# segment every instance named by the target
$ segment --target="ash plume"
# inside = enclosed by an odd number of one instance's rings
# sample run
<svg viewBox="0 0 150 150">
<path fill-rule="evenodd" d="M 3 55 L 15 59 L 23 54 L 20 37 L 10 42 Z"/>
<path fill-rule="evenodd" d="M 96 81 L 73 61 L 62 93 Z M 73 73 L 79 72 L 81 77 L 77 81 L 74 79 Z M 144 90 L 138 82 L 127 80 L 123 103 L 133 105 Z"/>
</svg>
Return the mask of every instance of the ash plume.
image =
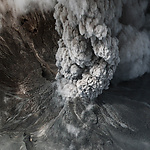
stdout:
<svg viewBox="0 0 150 150">
<path fill-rule="evenodd" d="M 150 71 L 150 4 L 149 0 L 0 0 L 0 102 L 0 149 L 4 150 L 13 149 L 18 150 L 25 149 L 30 150 L 34 149 L 38 150 L 49 149 L 81 150 L 85 149 L 90 150 L 102 149 L 106 150 L 113 149 L 117 150 L 124 149 L 149 149 L 150 145 L 149 141 L 150 137 L 149 122 L 150 118 L 149 87 L 149 75 L 143 76 L 141 81 L 136 80 L 114 86 L 108 86 L 112 83 L 116 84 L 119 82 L 136 78 Z M 101 93 L 110 87 L 110 89 L 102 94 Z"/>
<path fill-rule="evenodd" d="M 149 71 L 149 59 L 150 55 L 149 48 L 150 48 L 149 29 L 150 28 L 148 24 L 150 19 L 149 8 L 149 0 L 117 0 L 103 1 L 97 0 L 93 1 L 87 0 L 43 0 L 45 1 L 33 0 L 22 1 L 16 0 L 5 0 L 7 1 L 0 0 L 1 15 L 1 19 L 5 17 L 5 14 L 9 11 L 11 11 L 14 17 L 24 14 L 38 7 L 42 11 L 53 11 L 55 20 L 56 21 L 55 28 L 60 35 L 60 39 L 58 42 L 59 47 L 56 56 L 56 64 L 58 68 L 58 72 L 56 77 L 58 88 L 57 92 L 65 98 L 70 97 L 80 97 L 92 99 L 101 94 L 103 89 L 108 89 L 110 82 L 114 75 L 114 82 L 131 79 L 140 76 Z"/>
<path fill-rule="evenodd" d="M 57 77 L 60 86 L 62 84 L 61 89 L 66 97 L 71 96 L 65 93 L 72 93 L 72 97 L 82 97 L 92 99 L 96 97 L 101 93 L 103 89 L 107 89 L 109 85 L 109 81 L 113 78 L 113 75 L 119 62 L 118 41 L 116 37 L 112 37 L 111 30 L 107 25 L 111 22 L 114 17 L 114 9 L 115 5 L 113 2 L 109 5 L 103 2 L 93 2 L 84 0 L 83 2 L 78 1 L 74 1 L 74 7 L 71 7 L 71 3 L 67 0 L 65 4 L 62 0 L 55 6 L 54 16 L 56 20 L 56 29 L 62 38 L 60 39 L 59 44 L 59 48 L 56 55 L 56 64 L 59 70 Z M 108 18 L 108 14 L 110 14 Z"/>
<path fill-rule="evenodd" d="M 116 82 L 131 79 L 140 76 L 149 71 L 150 49 L 150 42 L 148 30 L 148 25 L 146 28 L 146 20 L 148 20 L 149 16 L 146 12 L 149 6 L 148 0 L 140 1 L 136 0 L 128 1 L 124 0 L 112 1 L 98 1 L 100 0 L 92 1 L 67 1 L 59 0 L 55 8 L 54 16 L 56 20 L 56 29 L 61 37 L 58 51 L 56 55 L 57 64 L 59 71 L 57 78 L 60 87 L 60 93 L 64 95 L 64 97 L 70 97 L 72 92 L 72 97 L 82 97 L 92 99 L 101 94 L 102 90 L 108 88 L 110 81 L 115 73 L 114 79 Z M 116 69 L 117 67 L 117 71 L 115 74 Z"/>
</svg>

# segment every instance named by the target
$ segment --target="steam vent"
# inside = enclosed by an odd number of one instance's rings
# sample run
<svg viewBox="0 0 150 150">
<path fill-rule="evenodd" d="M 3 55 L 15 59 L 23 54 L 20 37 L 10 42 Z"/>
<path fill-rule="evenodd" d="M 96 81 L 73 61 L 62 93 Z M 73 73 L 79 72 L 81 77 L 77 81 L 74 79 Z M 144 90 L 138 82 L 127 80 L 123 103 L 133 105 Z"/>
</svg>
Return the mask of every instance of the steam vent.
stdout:
<svg viewBox="0 0 150 150">
<path fill-rule="evenodd" d="M 150 0 L 0 0 L 0 150 L 150 150 Z"/>
</svg>

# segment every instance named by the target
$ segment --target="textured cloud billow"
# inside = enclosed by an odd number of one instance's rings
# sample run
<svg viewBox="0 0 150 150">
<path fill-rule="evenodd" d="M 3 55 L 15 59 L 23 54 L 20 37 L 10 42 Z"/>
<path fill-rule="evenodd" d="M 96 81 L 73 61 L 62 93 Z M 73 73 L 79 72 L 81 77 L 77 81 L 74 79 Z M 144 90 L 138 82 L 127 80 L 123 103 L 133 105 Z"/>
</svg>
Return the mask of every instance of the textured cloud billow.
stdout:
<svg viewBox="0 0 150 150">
<path fill-rule="evenodd" d="M 96 97 L 101 93 L 103 89 L 108 89 L 111 78 L 112 79 L 117 67 L 120 59 L 120 63 L 115 77 L 119 80 L 126 80 L 134 78 L 142 75 L 146 72 L 149 72 L 149 57 L 150 52 L 149 50 L 150 46 L 149 33 L 147 23 L 149 16 L 146 12 L 148 7 L 148 0 L 140 1 L 96 1 L 89 1 L 85 0 L 81 1 L 76 1 L 59 1 L 55 8 L 54 16 L 56 20 L 56 28 L 61 38 L 59 42 L 59 48 L 56 55 L 56 64 L 58 68 L 59 72 L 57 75 L 57 79 L 59 82 L 60 89 L 61 94 L 65 97 L 82 97 L 92 99 Z"/>
<path fill-rule="evenodd" d="M 96 97 L 101 93 L 103 89 L 107 89 L 109 85 L 109 81 L 113 78 L 113 75 L 119 62 L 118 38 L 112 36 L 110 24 L 113 20 L 115 15 L 115 11 L 114 10 L 116 6 L 113 2 L 110 5 L 106 3 L 102 2 L 92 2 L 84 0 L 83 2 L 77 1 L 73 2 L 67 1 L 64 3 L 60 1 L 55 7 L 54 16 L 56 20 L 56 28 L 61 37 L 62 37 L 59 42 L 59 48 L 56 54 L 56 64 L 60 72 L 57 75 L 57 80 L 61 80 L 59 82 L 62 92 L 60 91 L 65 97 L 82 97 L 92 99 Z"/>
</svg>

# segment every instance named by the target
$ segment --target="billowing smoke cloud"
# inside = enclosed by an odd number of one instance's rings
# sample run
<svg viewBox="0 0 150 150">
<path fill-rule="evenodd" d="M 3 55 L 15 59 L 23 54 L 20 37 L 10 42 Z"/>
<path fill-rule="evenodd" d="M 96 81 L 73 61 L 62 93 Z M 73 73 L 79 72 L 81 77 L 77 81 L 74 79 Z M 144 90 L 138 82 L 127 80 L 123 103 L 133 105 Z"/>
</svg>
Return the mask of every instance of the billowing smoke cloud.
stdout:
<svg viewBox="0 0 150 150">
<path fill-rule="evenodd" d="M 112 0 L 108 1 L 102 0 L 97 0 L 93 1 L 89 0 L 42 0 L 44 1 L 36 0 L 0 0 L 1 19 L 8 11 L 12 11 L 14 17 L 25 13 L 37 7 L 42 11 L 52 10 L 53 9 L 56 22 L 56 29 L 60 35 L 59 46 L 56 56 L 56 64 L 58 68 L 58 72 L 56 77 L 58 88 L 58 93 L 66 99 L 68 97 L 80 97 L 92 99 L 101 94 L 102 90 L 108 88 L 110 81 L 114 76 L 116 80 L 128 80 L 142 75 L 150 70 L 149 64 L 150 56 L 150 24 L 149 26 L 150 16 L 148 8 L 149 6 L 149 0 Z"/>
<path fill-rule="evenodd" d="M 143 75 L 145 73 L 150 71 L 150 42 L 148 34 L 144 31 L 139 31 L 136 29 L 130 26 L 128 26 L 123 29 L 119 36 L 121 48 L 120 49 L 120 56 L 121 60 L 116 72 L 115 77 L 116 78 L 117 78 L 120 80 L 125 80 L 132 79 L 139 76 Z"/>
<path fill-rule="evenodd" d="M 145 73 L 150 71 L 150 35 L 149 33 L 150 25 L 148 22 L 150 19 L 150 15 L 148 12 L 149 5 L 147 0 L 143 0 L 145 1 L 127 1 L 125 5 L 123 7 L 121 21 L 122 29 L 118 35 L 120 51 L 120 63 L 117 69 L 117 71 L 115 75 L 115 79 L 124 80 L 132 79 L 139 76 L 143 75 Z"/>
<path fill-rule="evenodd" d="M 60 0 L 55 7 L 55 11 L 54 16 L 56 20 L 56 28 L 61 37 L 59 43 L 59 47 L 58 51 L 56 55 L 57 64 L 59 71 L 57 78 L 60 87 L 61 84 L 61 93 L 66 97 L 82 97 L 92 99 L 96 97 L 101 93 L 103 89 L 107 89 L 110 81 L 113 77 L 113 75 L 119 62 L 118 39 L 111 36 L 111 29 L 107 25 L 114 19 L 115 15 L 115 4 L 112 0 L 109 5 L 106 1 L 91 1 L 83 0 L 82 2 L 78 0 L 70 2 L 71 1 L 64 1 L 66 2 Z"/>
<path fill-rule="evenodd" d="M 142 75 L 146 72 L 149 72 L 150 48 L 150 41 L 147 29 L 150 27 L 146 23 L 149 17 L 147 13 L 148 5 L 148 0 L 133 0 L 103 1 L 96 0 L 96 1 L 85 0 L 81 1 L 68 1 L 58 0 L 58 3 L 55 7 L 55 12 L 54 16 L 56 20 L 56 29 L 62 38 L 59 42 L 59 48 L 56 56 L 57 64 L 59 71 L 57 79 L 61 88 L 60 92 L 66 97 L 77 96 L 92 99 L 102 92 L 103 89 L 107 89 L 115 71 L 120 59 L 120 63 L 114 78 L 117 80 L 128 80 Z"/>
</svg>

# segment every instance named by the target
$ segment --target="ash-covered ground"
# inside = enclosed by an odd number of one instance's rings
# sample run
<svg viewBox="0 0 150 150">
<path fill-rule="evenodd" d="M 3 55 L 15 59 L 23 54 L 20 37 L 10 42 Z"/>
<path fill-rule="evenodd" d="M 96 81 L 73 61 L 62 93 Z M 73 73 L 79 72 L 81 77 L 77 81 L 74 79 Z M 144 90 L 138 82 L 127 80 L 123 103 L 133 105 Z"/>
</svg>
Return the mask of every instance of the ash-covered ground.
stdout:
<svg viewBox="0 0 150 150">
<path fill-rule="evenodd" d="M 41 1 L 37 0 L 4 0 L 0 0 L 0 150 L 144 150 L 150 150 L 150 91 L 150 5 L 149 0 L 96 0 L 92 1 L 88 0 L 45 0 Z"/>
</svg>

